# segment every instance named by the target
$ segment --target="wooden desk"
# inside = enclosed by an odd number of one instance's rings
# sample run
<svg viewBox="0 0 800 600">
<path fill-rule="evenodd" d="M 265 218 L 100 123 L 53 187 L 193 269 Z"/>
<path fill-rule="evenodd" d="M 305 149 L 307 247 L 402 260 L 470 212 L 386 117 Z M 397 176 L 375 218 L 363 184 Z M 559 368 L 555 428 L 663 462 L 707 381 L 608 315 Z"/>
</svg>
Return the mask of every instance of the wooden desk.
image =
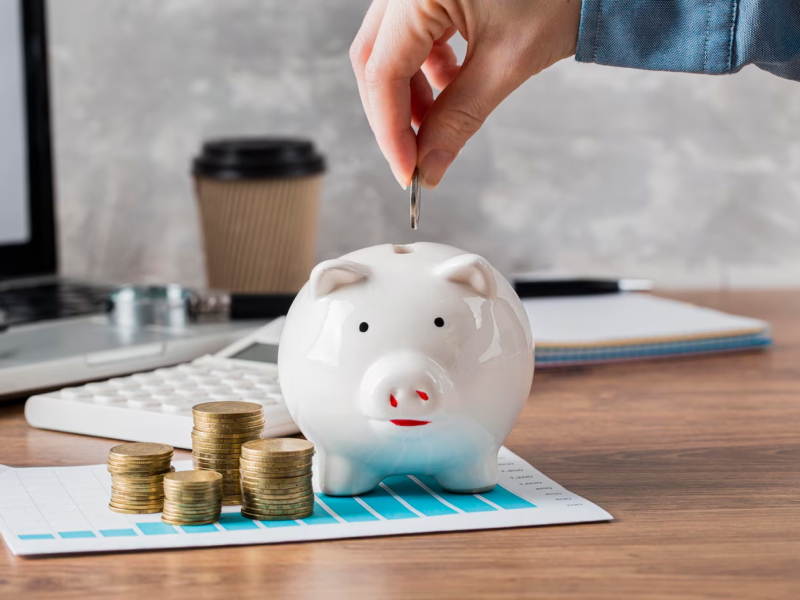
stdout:
<svg viewBox="0 0 800 600">
<path fill-rule="evenodd" d="M 599 504 L 617 518 L 610 523 L 263 546 L 24 559 L 0 549 L 0 598 L 239 598 L 437 597 L 646 598 L 800 598 L 800 292 L 738 293 L 686 295 L 682 297 L 745 315 L 769 319 L 775 328 L 775 348 L 768 353 L 594 368 L 536 375 L 531 399 L 506 445 L 558 482 Z M 103 463 L 110 445 L 109 441 L 29 429 L 20 404 L 0 409 L 0 463 L 16 466 L 65 465 Z"/>
</svg>

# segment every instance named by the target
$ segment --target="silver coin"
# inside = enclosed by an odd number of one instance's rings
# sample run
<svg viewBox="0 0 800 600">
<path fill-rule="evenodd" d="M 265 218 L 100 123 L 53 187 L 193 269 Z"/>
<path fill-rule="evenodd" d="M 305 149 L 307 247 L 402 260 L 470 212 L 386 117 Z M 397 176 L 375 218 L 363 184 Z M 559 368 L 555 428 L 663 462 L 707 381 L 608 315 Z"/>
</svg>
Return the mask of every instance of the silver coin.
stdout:
<svg viewBox="0 0 800 600">
<path fill-rule="evenodd" d="M 419 182 L 419 169 L 415 168 L 412 178 L 410 196 L 410 221 L 412 229 L 418 229 L 420 216 L 421 194 L 421 188 Z"/>
</svg>

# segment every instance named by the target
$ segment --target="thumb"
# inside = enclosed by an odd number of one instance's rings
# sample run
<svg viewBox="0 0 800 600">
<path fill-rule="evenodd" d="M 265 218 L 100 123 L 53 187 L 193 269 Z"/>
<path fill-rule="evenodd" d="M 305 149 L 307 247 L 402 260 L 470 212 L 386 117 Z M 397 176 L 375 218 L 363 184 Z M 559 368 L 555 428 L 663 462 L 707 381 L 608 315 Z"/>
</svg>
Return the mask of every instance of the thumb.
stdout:
<svg viewBox="0 0 800 600">
<path fill-rule="evenodd" d="M 499 50 L 482 52 L 477 48 L 475 53 L 466 60 L 455 77 L 436 99 L 428 111 L 417 134 L 417 157 L 422 185 L 430 190 L 437 187 L 450 164 L 467 141 L 478 131 L 492 111 L 525 80 L 503 57 L 498 56 Z"/>
</svg>

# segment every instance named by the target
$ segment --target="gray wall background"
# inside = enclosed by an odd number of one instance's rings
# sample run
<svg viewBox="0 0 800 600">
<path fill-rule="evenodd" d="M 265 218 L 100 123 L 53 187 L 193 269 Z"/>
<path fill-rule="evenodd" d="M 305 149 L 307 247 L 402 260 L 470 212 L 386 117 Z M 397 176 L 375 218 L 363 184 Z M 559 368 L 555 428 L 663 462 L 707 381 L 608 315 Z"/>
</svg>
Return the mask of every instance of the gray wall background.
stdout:
<svg viewBox="0 0 800 600">
<path fill-rule="evenodd" d="M 347 53 L 369 0 L 54 0 L 49 3 L 62 269 L 67 274 L 115 281 L 203 283 L 203 265 L 188 164 L 203 138 L 224 135 L 286 134 L 312 137 L 328 157 L 318 255 L 322 259 L 381 242 L 440 241 L 482 254 L 505 272 L 552 267 L 590 274 L 648 275 L 667 287 L 799 286 L 800 280 L 800 86 L 749 67 L 733 78 L 630 71 L 564 61 L 527 83 L 498 109 L 458 158 L 438 190 L 424 195 L 422 229 L 416 234 L 408 228 L 408 198 L 394 180 L 372 136 L 360 104 Z"/>
</svg>

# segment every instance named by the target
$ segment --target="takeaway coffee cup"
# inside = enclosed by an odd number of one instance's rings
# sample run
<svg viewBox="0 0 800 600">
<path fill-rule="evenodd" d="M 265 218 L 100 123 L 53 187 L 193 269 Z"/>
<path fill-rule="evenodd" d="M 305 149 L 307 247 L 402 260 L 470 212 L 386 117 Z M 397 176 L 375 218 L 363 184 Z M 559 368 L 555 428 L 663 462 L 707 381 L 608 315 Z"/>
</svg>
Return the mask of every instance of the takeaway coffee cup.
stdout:
<svg viewBox="0 0 800 600">
<path fill-rule="evenodd" d="M 325 168 L 323 157 L 317 153 L 311 141 L 268 138 L 218 139 L 204 143 L 200 155 L 193 160 L 193 172 L 205 249 L 207 279 L 209 287 L 237 292 L 270 293 L 297 293 L 306 282 L 315 263 L 315 250 L 322 174 Z"/>
</svg>

